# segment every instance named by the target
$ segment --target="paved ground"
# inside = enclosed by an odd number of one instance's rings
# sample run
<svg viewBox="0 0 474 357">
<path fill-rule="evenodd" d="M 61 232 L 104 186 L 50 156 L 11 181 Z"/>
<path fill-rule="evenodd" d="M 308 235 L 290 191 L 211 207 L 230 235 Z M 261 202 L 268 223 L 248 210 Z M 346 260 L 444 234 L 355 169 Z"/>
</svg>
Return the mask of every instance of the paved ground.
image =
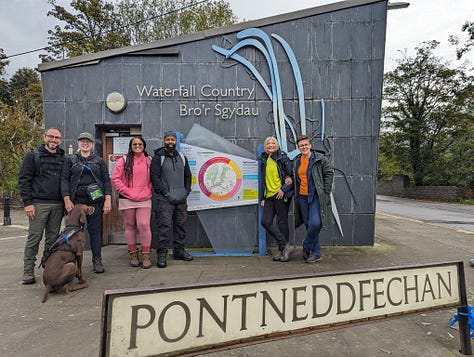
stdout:
<svg viewBox="0 0 474 357">
<path fill-rule="evenodd" d="M 311 265 L 303 263 L 299 254 L 294 255 L 289 263 L 274 263 L 270 257 L 213 257 L 197 258 L 192 262 L 171 261 L 167 269 L 152 268 L 148 270 L 129 267 L 126 247 L 116 245 L 104 247 L 103 252 L 106 274 L 96 275 L 91 272 L 90 252 L 86 252 L 85 263 L 85 275 L 89 288 L 66 295 L 65 293 L 51 294 L 45 305 L 40 302 L 44 289 L 41 280 L 41 270 L 36 271 L 37 283 L 29 286 L 21 285 L 23 247 L 26 234 L 26 220 L 22 211 L 12 211 L 12 226 L 0 226 L 0 298 L 2 305 L 0 312 L 0 356 L 97 356 L 99 352 L 102 294 L 105 289 L 152 286 L 181 283 L 189 283 L 303 273 L 348 270 L 458 260 L 465 262 L 469 304 L 474 305 L 474 268 L 469 267 L 467 263 L 470 258 L 474 258 L 474 234 L 385 214 L 378 214 L 376 221 L 376 247 L 323 247 L 323 262 Z M 446 326 L 455 311 L 451 309 L 413 315 L 406 317 L 263 343 L 206 354 L 213 357 L 230 356 L 341 356 L 460 356 L 458 332 Z"/>
<path fill-rule="evenodd" d="M 377 195 L 377 212 L 382 212 L 388 214 L 392 214 L 422 221 L 422 222 L 438 226 L 471 232 L 474 232 L 474 205 L 459 204 L 453 203 L 431 202 L 407 199 L 390 196 Z"/>
</svg>

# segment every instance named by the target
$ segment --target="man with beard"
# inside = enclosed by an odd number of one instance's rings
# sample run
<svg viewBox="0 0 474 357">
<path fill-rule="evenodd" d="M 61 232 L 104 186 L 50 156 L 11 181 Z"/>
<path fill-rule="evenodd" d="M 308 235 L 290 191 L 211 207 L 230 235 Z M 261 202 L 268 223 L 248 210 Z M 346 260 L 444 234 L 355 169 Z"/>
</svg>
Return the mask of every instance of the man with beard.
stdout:
<svg viewBox="0 0 474 357">
<path fill-rule="evenodd" d="M 60 189 L 60 181 L 62 168 L 65 157 L 64 150 L 59 147 L 62 141 L 61 132 L 55 128 L 48 128 L 43 135 L 44 144 L 26 154 L 21 166 L 18 179 L 20 195 L 23 201 L 25 213 L 29 219 L 29 230 L 24 252 L 24 265 L 23 284 L 31 284 L 35 283 L 34 267 L 41 239 L 45 234 L 45 252 L 54 243 L 57 238 L 64 212 L 64 207 Z"/>
<path fill-rule="evenodd" d="M 151 165 L 151 181 L 158 200 L 157 216 L 158 232 L 157 255 L 157 264 L 158 268 L 165 268 L 167 265 L 166 261 L 167 251 L 169 245 L 168 234 L 172 226 L 173 228 L 173 259 L 178 260 L 190 261 L 194 258 L 184 249 L 185 231 L 184 227 L 187 217 L 187 204 L 186 200 L 191 190 L 191 173 L 187 158 L 176 150 L 177 138 L 175 131 L 169 131 L 164 134 L 163 140 L 164 146 L 155 150 Z"/>
</svg>

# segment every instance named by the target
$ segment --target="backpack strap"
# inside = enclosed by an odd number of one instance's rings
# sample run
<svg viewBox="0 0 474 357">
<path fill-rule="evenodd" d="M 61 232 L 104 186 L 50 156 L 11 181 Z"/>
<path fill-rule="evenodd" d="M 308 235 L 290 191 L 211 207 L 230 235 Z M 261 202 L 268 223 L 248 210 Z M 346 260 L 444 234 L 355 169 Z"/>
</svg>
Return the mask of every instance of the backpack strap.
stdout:
<svg viewBox="0 0 474 357">
<path fill-rule="evenodd" d="M 41 164 L 40 159 L 40 153 L 38 149 L 34 149 L 33 152 L 34 158 L 34 162 L 35 172 L 37 176 L 40 176 L 42 172 Z"/>
<path fill-rule="evenodd" d="M 81 166 L 85 169 L 89 171 L 92 175 L 97 184 L 98 183 L 101 182 L 98 180 L 89 164 L 85 165 L 82 163 L 78 161 L 78 156 L 75 154 L 70 157 L 73 164 L 71 168 L 71 170 L 74 166 L 78 165 Z M 101 162 L 101 158 L 97 156 L 95 156 L 92 161 L 91 163 L 94 164 L 98 164 L 100 167 Z"/>
</svg>

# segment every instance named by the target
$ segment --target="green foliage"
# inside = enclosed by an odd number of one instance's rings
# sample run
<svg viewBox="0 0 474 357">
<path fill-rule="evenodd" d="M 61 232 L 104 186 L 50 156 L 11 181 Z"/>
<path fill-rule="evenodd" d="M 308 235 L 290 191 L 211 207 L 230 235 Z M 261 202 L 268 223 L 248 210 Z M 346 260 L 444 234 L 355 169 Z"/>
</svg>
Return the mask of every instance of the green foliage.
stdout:
<svg viewBox="0 0 474 357">
<path fill-rule="evenodd" d="M 2 48 L 0 48 L 0 76 L 4 76 L 5 74 L 5 69 L 9 62 L 6 58 L 7 57 Z"/>
<path fill-rule="evenodd" d="M 104 0 L 75 0 L 71 2 L 72 12 L 56 4 L 56 0 L 48 0 L 53 8 L 48 14 L 63 22 L 63 26 L 57 25 L 54 29 L 49 31 L 49 49 L 50 57 L 43 60 L 71 57 L 131 45 L 140 44 L 212 28 L 230 25 L 236 22 L 237 18 L 233 14 L 229 4 L 221 0 L 216 0 L 200 4 L 195 0 L 122 0 L 115 3 Z"/>
<path fill-rule="evenodd" d="M 407 169 L 405 162 L 401 161 L 402 155 L 399 155 L 396 144 L 392 135 L 387 135 L 386 133 L 382 133 L 379 138 L 380 140 L 378 176 L 378 180 L 391 180 L 395 174 L 404 174 L 409 175 L 409 169 Z"/>
<path fill-rule="evenodd" d="M 454 45 L 458 46 L 456 50 L 457 59 L 461 59 L 464 54 L 471 50 L 474 45 L 474 21 L 466 21 L 461 28 L 462 32 L 466 32 L 468 36 L 462 44 L 458 36 L 450 36 L 449 41 Z"/>
<path fill-rule="evenodd" d="M 8 80 L 0 79 L 0 102 L 3 103 L 11 105 L 13 105 L 13 100 L 11 96 Z"/>
<path fill-rule="evenodd" d="M 386 166 L 387 162 L 398 163 L 403 171 L 402 163 L 408 163 L 406 169 L 416 185 L 433 184 L 440 184 L 453 181 L 454 177 L 450 170 L 464 171 L 464 162 L 460 156 L 461 148 L 465 148 L 468 141 L 472 141 L 471 131 L 467 130 L 472 120 L 472 94 L 473 78 L 468 76 L 464 68 L 451 69 L 432 53 L 439 43 L 432 40 L 416 48 L 416 57 L 410 57 L 405 54 L 394 70 L 385 74 L 384 93 L 384 102 L 388 104 L 383 107 L 385 138 L 381 142 L 380 153 L 385 155 L 381 175 L 386 175 L 391 170 Z"/>
<path fill-rule="evenodd" d="M 14 74 L 9 81 L 9 85 L 10 93 L 14 100 L 18 100 L 19 98 L 24 97 L 27 93 L 28 88 L 31 84 L 40 83 L 39 75 L 37 71 L 33 69 L 29 68 L 19 68 Z"/>
<path fill-rule="evenodd" d="M 0 78 L 0 102 L 6 103 L 9 104 L 13 104 L 10 92 L 8 81 L 2 78 Z M 0 49 L 0 77 L 4 76 L 7 72 L 5 70 L 9 63 L 9 62 L 6 58 L 6 54 L 5 54 L 3 49 L 1 47 Z"/>
<path fill-rule="evenodd" d="M 38 145 L 40 141 L 43 128 L 43 117 L 42 113 L 36 113 L 39 115 L 33 119 L 30 116 L 23 108 L 26 106 L 22 102 L 28 100 L 21 97 L 19 105 L 12 106 L 0 103 L 0 171 L 3 173 L 0 176 L 0 195 L 11 195 L 17 192 L 18 171 L 24 156 L 27 152 Z"/>
<path fill-rule="evenodd" d="M 168 38 L 175 37 L 218 27 L 227 26 L 236 22 L 237 18 L 234 16 L 229 4 L 224 1 L 217 0 L 199 4 L 197 0 L 122 0 L 117 5 L 118 11 L 121 17 L 121 23 L 129 25 L 123 28 L 128 35 L 131 44 L 140 44 Z"/>
<path fill-rule="evenodd" d="M 0 173 L 0 195 L 11 195 L 17 192 L 17 187 L 18 171 L 25 153 L 38 145 L 40 141 L 44 123 L 42 101 L 42 92 L 38 74 L 33 69 L 22 68 L 15 73 L 9 82 L 4 81 L 8 95 L 11 100 L 7 101 L 4 100 L 0 101 Z"/>
<path fill-rule="evenodd" d="M 48 51 L 53 58 L 59 59 L 64 57 L 73 57 L 129 45 L 128 39 L 120 28 L 121 24 L 113 3 L 105 0 L 73 0 L 70 5 L 74 11 L 70 12 L 63 7 L 56 4 L 56 0 L 47 0 L 53 9 L 48 12 L 47 16 L 53 16 L 57 19 L 65 23 L 64 27 L 56 25 L 54 30 L 48 30 L 49 38 L 49 46 Z"/>
</svg>

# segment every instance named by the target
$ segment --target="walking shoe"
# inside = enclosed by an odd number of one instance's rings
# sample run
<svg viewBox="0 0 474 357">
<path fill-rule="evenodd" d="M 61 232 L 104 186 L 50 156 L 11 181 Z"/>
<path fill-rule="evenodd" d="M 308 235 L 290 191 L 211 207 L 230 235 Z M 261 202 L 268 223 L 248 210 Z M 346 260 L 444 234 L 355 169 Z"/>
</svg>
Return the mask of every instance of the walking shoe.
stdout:
<svg viewBox="0 0 474 357">
<path fill-rule="evenodd" d="M 138 253 L 137 251 L 131 252 L 129 250 L 130 258 L 130 265 L 133 267 L 139 267 L 140 265 L 140 263 L 138 257 Z"/>
<path fill-rule="evenodd" d="M 147 269 L 151 267 L 152 265 L 151 261 L 150 260 L 150 254 L 148 253 L 142 253 L 142 265 L 143 269 Z"/>
<path fill-rule="evenodd" d="M 308 258 L 310 254 L 310 250 L 305 248 L 303 250 L 303 259 L 306 261 Z"/>
<path fill-rule="evenodd" d="M 321 260 L 321 256 L 319 255 L 318 255 L 311 253 L 307 259 L 306 258 L 306 263 L 313 263 L 317 262 Z"/>
<path fill-rule="evenodd" d="M 280 261 L 282 256 L 282 251 L 278 251 L 277 254 L 273 255 L 273 261 Z"/>
<path fill-rule="evenodd" d="M 36 283 L 35 282 L 35 280 L 34 269 L 29 269 L 31 270 L 25 270 L 23 276 L 22 284 L 27 285 Z"/>
<path fill-rule="evenodd" d="M 294 251 L 296 249 L 288 243 L 287 243 L 283 251 L 282 252 L 280 260 L 282 262 L 287 262 L 289 259 L 290 253 L 291 255 Z"/>
<path fill-rule="evenodd" d="M 104 273 L 105 270 L 101 260 L 101 257 L 96 257 L 98 258 L 92 258 L 93 268 L 93 272 L 99 274 Z"/>
<path fill-rule="evenodd" d="M 157 255 L 157 267 L 160 268 L 165 268 L 167 267 L 166 258 L 167 253 L 162 252 L 158 252 Z"/>
<path fill-rule="evenodd" d="M 193 258 L 187 251 L 183 250 L 182 251 L 178 251 L 173 253 L 173 259 L 175 260 L 192 261 L 193 259 Z"/>
</svg>

